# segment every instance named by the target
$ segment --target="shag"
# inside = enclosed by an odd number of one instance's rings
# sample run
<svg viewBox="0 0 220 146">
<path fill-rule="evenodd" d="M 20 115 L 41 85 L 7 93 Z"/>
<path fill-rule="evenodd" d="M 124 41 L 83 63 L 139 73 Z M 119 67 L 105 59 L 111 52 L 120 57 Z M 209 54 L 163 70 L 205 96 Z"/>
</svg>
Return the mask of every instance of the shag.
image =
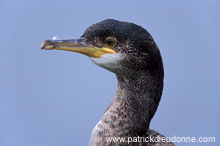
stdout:
<svg viewBox="0 0 220 146">
<path fill-rule="evenodd" d="M 47 40 L 42 43 L 41 48 L 45 50 L 52 50 L 54 49 L 71 51 L 80 53 L 86 55 L 97 65 L 115 73 L 118 81 L 117 90 L 112 102 L 104 113 L 102 117 L 93 130 L 91 136 L 89 144 L 91 146 L 169 146 L 173 146 L 174 144 L 157 132 L 149 128 L 150 122 L 154 115 L 158 107 L 162 94 L 164 73 L 163 64 L 159 49 L 149 32 L 142 27 L 132 23 L 124 22 L 111 19 L 107 19 L 97 23 L 89 27 L 79 39 L 57 40 L 55 39 Z M 121 139 L 125 139 L 124 143 Z"/>
</svg>

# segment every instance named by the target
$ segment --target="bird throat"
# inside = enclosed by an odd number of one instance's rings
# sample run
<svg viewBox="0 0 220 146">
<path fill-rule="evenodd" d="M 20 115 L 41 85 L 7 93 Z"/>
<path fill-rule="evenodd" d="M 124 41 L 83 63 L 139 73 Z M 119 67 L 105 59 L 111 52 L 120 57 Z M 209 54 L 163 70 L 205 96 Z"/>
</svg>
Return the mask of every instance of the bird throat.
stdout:
<svg viewBox="0 0 220 146">
<path fill-rule="evenodd" d="M 128 77 L 122 76 L 117 76 L 118 81 L 118 85 L 115 97 L 105 112 L 101 119 L 97 124 L 93 130 L 90 140 L 90 145 L 110 145 L 107 141 L 108 137 L 131 137 L 144 136 L 149 128 L 150 122 L 156 111 L 161 97 L 163 86 L 163 80 L 157 80 L 152 76 L 146 73 L 141 73 L 133 76 Z"/>
</svg>

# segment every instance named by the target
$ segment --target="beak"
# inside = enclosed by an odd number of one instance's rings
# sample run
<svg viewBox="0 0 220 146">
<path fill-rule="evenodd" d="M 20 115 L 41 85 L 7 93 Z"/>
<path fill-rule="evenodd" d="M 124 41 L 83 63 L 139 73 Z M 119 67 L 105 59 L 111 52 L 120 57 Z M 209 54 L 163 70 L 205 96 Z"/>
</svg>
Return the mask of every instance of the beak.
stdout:
<svg viewBox="0 0 220 146">
<path fill-rule="evenodd" d="M 98 47 L 93 45 L 86 42 L 85 42 L 83 38 L 79 39 L 75 39 L 63 40 L 48 40 L 44 41 L 41 45 L 41 49 L 46 50 L 55 50 L 53 49 L 60 50 L 64 50 L 68 51 L 77 52 L 86 55 L 90 57 L 99 58 L 101 58 L 102 55 L 111 53 L 115 53 L 117 52 L 112 49 L 104 47 Z"/>
</svg>

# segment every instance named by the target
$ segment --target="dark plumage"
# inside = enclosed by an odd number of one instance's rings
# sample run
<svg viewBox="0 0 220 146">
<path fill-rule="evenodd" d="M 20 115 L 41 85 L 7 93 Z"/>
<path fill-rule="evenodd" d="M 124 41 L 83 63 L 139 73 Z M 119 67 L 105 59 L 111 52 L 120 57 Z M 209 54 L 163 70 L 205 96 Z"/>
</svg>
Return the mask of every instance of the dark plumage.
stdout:
<svg viewBox="0 0 220 146">
<path fill-rule="evenodd" d="M 175 145 L 166 141 L 165 143 L 159 142 L 155 143 L 137 142 L 132 143 L 112 142 L 107 142 L 106 137 L 122 137 L 126 138 L 131 137 L 148 137 L 153 136 L 164 137 L 156 132 L 149 129 L 150 122 L 156 111 L 162 95 L 164 73 L 162 59 L 159 50 L 150 33 L 140 26 L 132 23 L 118 21 L 111 19 L 107 19 L 89 27 L 81 37 L 82 42 L 81 45 L 88 48 L 89 45 L 97 50 L 101 48 L 107 48 L 111 51 L 100 56 L 83 52 L 83 54 L 90 56 L 90 59 L 96 64 L 116 74 L 118 81 L 118 87 L 114 98 L 110 105 L 107 109 L 99 122 L 94 129 L 90 141 L 90 145 L 116 146 L 121 145 L 164 145 Z M 75 48 L 76 40 L 69 40 L 65 41 L 59 40 L 53 41 L 45 41 L 42 47 L 44 49 L 60 49 L 62 46 L 71 48 L 73 43 Z M 60 42 L 67 42 L 67 44 L 61 45 Z M 75 52 L 81 52 L 77 50 L 72 50 Z M 61 49 L 66 50 L 72 51 L 69 49 Z M 78 46 L 80 43 L 76 42 Z"/>
</svg>

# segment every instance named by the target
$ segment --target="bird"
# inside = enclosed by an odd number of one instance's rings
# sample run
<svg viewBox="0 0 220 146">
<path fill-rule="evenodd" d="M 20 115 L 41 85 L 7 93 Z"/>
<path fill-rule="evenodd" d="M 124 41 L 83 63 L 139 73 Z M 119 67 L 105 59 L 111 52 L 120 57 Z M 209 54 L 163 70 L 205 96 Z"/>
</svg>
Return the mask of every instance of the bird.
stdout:
<svg viewBox="0 0 220 146">
<path fill-rule="evenodd" d="M 57 39 L 45 40 L 41 45 L 41 49 L 46 50 L 62 50 L 75 52 L 83 54 L 89 57 L 92 62 L 101 67 L 108 70 L 116 75 L 117 81 L 118 81 L 115 95 L 112 101 L 95 127 L 92 131 L 89 143 L 90 146 L 169 146 L 174 146 L 175 144 L 161 134 L 149 128 L 151 120 L 153 117 L 158 107 L 162 94 L 164 82 L 164 70 L 163 63 L 160 51 L 151 34 L 141 26 L 134 23 L 116 20 L 114 19 L 106 19 L 88 27 L 79 39 Z"/>
</svg>

